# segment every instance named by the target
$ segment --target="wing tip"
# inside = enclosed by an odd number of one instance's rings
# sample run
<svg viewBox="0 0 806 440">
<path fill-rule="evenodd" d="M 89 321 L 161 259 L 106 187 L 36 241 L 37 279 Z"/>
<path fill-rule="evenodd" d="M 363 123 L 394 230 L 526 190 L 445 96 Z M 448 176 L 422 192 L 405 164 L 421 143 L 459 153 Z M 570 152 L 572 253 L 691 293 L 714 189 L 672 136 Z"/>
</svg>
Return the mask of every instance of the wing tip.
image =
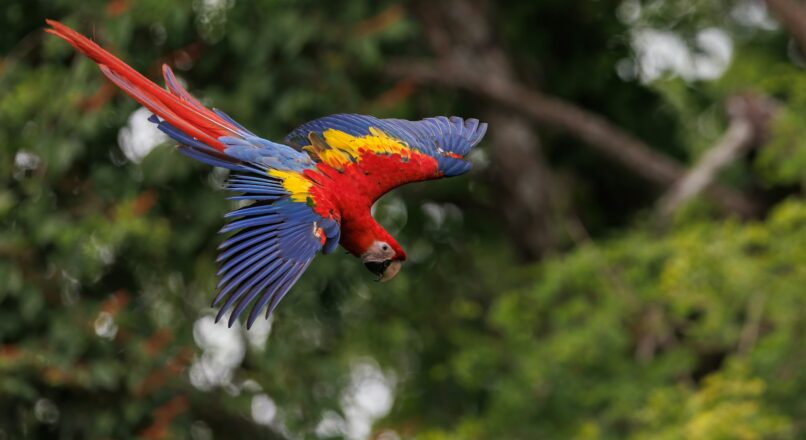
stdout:
<svg viewBox="0 0 806 440">
<path fill-rule="evenodd" d="M 488 123 L 484 122 L 479 122 L 474 134 L 472 145 L 474 146 L 478 144 L 483 138 L 486 134 L 488 127 Z"/>
</svg>

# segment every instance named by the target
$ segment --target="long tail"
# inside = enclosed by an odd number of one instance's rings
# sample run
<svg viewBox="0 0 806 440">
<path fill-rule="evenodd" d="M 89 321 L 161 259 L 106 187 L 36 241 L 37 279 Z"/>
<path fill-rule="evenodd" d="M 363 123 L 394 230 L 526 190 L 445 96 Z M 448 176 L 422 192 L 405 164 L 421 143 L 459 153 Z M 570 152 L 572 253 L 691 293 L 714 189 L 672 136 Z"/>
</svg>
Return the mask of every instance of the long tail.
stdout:
<svg viewBox="0 0 806 440">
<path fill-rule="evenodd" d="M 80 52 L 97 63 L 103 74 L 130 96 L 163 120 L 186 135 L 220 152 L 224 151 L 225 145 L 217 139 L 223 136 L 236 136 L 242 133 L 241 129 L 211 110 L 206 108 L 181 87 L 168 66 L 163 64 L 163 73 L 168 89 L 164 89 L 151 81 L 83 35 L 57 21 L 45 20 L 52 27 L 44 30 L 64 40 Z"/>
</svg>

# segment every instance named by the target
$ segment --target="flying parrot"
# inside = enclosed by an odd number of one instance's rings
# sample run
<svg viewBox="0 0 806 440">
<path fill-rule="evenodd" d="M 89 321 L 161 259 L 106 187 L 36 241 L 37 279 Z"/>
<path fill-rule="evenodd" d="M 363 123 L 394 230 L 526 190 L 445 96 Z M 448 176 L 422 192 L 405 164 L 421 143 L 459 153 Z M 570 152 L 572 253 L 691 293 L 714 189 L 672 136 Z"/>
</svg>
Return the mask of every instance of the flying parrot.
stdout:
<svg viewBox="0 0 806 440">
<path fill-rule="evenodd" d="M 414 122 L 400 119 L 383 119 L 357 114 L 335 114 L 309 122 L 294 130 L 280 143 L 264 139 L 254 134 L 217 109 L 208 109 L 183 88 L 167 65 L 162 65 L 166 89 L 157 85 L 83 35 L 54 20 L 47 20 L 47 32 L 64 40 L 97 64 L 104 75 L 126 93 L 153 113 L 149 120 L 176 142 L 181 153 L 206 164 L 230 170 L 226 189 L 239 194 L 230 198 L 251 203 L 225 215 L 229 222 L 220 231 L 230 234 L 219 247 L 218 293 L 212 307 L 219 307 L 216 323 L 231 309 L 229 327 L 252 304 L 247 323 L 249 329 L 265 306 L 267 318 L 309 265 L 317 253 L 330 254 L 340 245 L 364 264 L 382 282 L 396 277 L 406 259 L 406 254 L 400 245 L 371 215 L 372 204 L 388 191 L 407 183 L 460 175 L 470 170 L 472 164 L 465 158 L 485 134 L 487 125 L 475 119 L 433 117 Z"/>
</svg>

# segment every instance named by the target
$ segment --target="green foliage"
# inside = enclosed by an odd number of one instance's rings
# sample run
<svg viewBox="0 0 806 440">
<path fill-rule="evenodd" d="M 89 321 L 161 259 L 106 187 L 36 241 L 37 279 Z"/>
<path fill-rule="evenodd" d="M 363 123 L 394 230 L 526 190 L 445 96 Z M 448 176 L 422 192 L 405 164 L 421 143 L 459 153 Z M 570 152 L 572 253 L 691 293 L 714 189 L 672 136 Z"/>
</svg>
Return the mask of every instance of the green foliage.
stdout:
<svg viewBox="0 0 806 440">
<path fill-rule="evenodd" d="M 688 225 L 663 236 L 638 231 L 600 245 L 588 245 L 563 258 L 535 267 L 535 286 L 498 295 L 485 318 L 487 329 L 469 340 L 490 340 L 488 344 L 467 344 L 451 357 L 452 376 L 472 385 L 482 384 L 488 395 L 480 415 L 463 420 L 456 429 L 434 436 L 453 438 L 497 438 L 501 437 L 590 438 L 789 438 L 806 411 L 801 398 L 806 386 L 800 364 L 806 353 L 798 342 L 803 332 L 802 312 L 806 306 L 801 287 L 806 281 L 806 274 L 797 262 L 806 257 L 806 203 L 793 201 L 780 205 L 766 222 L 742 225 L 729 221 Z"/>
<path fill-rule="evenodd" d="M 74 55 L 67 45 L 41 33 L 45 16 L 59 19 L 92 36 L 153 79 L 162 61 L 171 63 L 192 92 L 266 138 L 279 139 L 297 124 L 328 113 L 355 112 L 410 118 L 446 113 L 480 117 L 490 106 L 473 94 L 398 83 L 382 74 L 386 61 L 397 56 L 429 56 L 430 50 L 420 24 L 397 2 L 337 2 L 149 0 L 12 2 L 0 17 L 0 281 L 0 438 L 242 438 L 356 438 L 370 434 L 357 428 L 353 391 L 365 381 L 394 391 L 394 405 L 376 413 L 375 434 L 391 429 L 403 438 L 448 439 L 614 438 L 770 439 L 803 437 L 806 417 L 806 347 L 803 342 L 806 301 L 806 203 L 792 187 L 803 187 L 806 152 L 801 115 L 806 114 L 805 76 L 786 53 L 786 38 L 780 30 L 749 30 L 731 21 L 732 2 L 647 2 L 638 22 L 620 21 L 624 1 L 491 3 L 490 17 L 522 80 L 602 114 L 665 153 L 692 162 L 724 131 L 723 101 L 730 94 L 749 90 L 773 95 L 782 106 L 768 142 L 749 162 L 736 164 L 722 180 L 737 187 L 760 186 L 774 193 L 766 219 L 747 223 L 701 214 L 681 216 L 670 230 L 658 231 L 645 217 L 658 194 L 563 133 L 540 131 L 547 159 L 574 188 L 579 216 L 593 236 L 565 253 L 525 266 L 514 259 L 501 212 L 519 207 L 503 206 L 482 165 L 469 176 L 407 187 L 381 200 L 375 212 L 406 247 L 411 261 L 392 283 L 377 285 L 352 257 L 340 253 L 317 259 L 268 323 L 261 321 L 252 332 L 211 325 L 216 247 L 223 214 L 233 207 L 220 189 L 226 174 L 191 162 L 167 146 L 157 147 L 138 163 L 124 157 L 117 138 L 138 105 L 110 89 L 93 64 Z M 669 76 L 649 84 L 619 78 L 615 65 L 631 57 L 630 32 L 643 25 L 678 31 L 689 42 L 703 26 L 723 26 L 737 44 L 730 69 L 716 81 L 689 81 Z"/>
</svg>

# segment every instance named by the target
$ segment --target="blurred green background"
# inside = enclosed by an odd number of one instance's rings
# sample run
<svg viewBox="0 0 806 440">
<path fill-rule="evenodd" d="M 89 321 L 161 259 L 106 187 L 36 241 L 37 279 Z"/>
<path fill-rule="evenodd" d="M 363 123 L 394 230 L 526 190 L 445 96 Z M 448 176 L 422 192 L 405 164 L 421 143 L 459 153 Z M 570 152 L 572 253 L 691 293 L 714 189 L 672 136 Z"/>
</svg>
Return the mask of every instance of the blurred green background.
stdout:
<svg viewBox="0 0 806 440">
<path fill-rule="evenodd" d="M 552 439 L 806 439 L 806 62 L 784 7 L 806 8 L 797 0 L 440 1 L 140 0 L 15 0 L 0 7 L 0 343 L 0 438 L 143 438 Z M 250 332 L 212 323 L 217 233 L 231 204 L 220 189 L 226 175 L 179 156 L 145 120 L 149 113 L 106 82 L 93 63 L 75 54 L 67 44 L 42 32 L 45 18 L 59 19 L 85 33 L 158 82 L 160 63 L 170 63 L 192 93 L 267 138 L 278 140 L 300 123 L 330 113 L 351 112 L 414 119 L 440 114 L 479 118 L 491 123 L 487 137 L 472 155 L 474 170 L 466 176 L 404 187 L 380 200 L 375 213 L 406 248 L 411 258 L 399 277 L 377 285 L 355 259 L 340 252 L 317 260 L 268 321 L 259 321 Z M 754 126 L 753 142 L 716 174 L 722 195 L 698 195 L 665 213 L 657 207 L 672 184 L 716 145 L 737 118 L 729 104 L 736 96 L 763 100 L 775 110 Z M 619 156 L 630 142 L 655 155 L 631 162 Z M 726 192 L 752 210 L 723 203 Z M 655 172 L 660 163 L 673 164 L 674 173 Z"/>
</svg>

